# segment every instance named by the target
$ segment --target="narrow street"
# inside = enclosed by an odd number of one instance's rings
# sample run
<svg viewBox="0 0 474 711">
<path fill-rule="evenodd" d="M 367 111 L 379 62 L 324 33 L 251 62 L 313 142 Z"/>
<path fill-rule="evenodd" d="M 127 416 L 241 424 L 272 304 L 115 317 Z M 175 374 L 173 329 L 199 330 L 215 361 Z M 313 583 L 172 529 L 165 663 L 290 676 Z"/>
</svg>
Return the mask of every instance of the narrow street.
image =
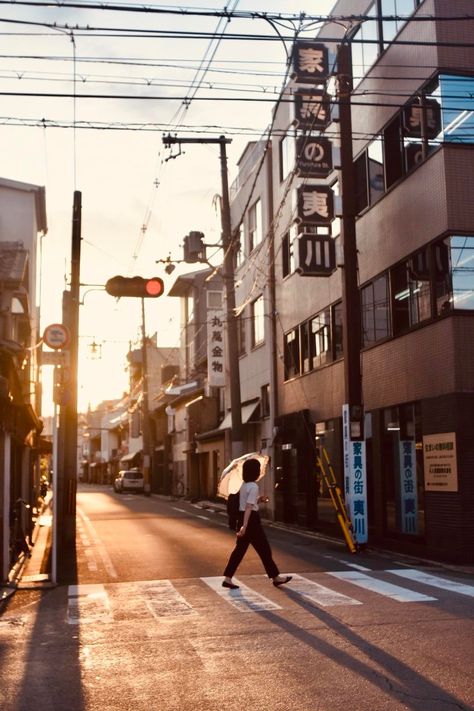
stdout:
<svg viewBox="0 0 474 711">
<path fill-rule="evenodd" d="M 77 543 L 77 579 L 52 589 L 18 589 L 0 616 L 0 705 L 3 711 L 105 711 L 255 709 L 263 711 L 336 711 L 347 709 L 439 711 L 474 708 L 473 578 L 460 570 L 368 552 L 351 557 L 341 543 L 267 526 L 275 558 L 283 573 L 293 574 L 293 581 L 283 589 L 274 588 L 264 575 L 258 557 L 250 550 L 237 574 L 240 590 L 231 591 L 221 588 L 221 573 L 234 542 L 222 512 L 183 502 L 130 494 L 116 495 L 111 488 L 83 485 L 78 494 Z"/>
</svg>

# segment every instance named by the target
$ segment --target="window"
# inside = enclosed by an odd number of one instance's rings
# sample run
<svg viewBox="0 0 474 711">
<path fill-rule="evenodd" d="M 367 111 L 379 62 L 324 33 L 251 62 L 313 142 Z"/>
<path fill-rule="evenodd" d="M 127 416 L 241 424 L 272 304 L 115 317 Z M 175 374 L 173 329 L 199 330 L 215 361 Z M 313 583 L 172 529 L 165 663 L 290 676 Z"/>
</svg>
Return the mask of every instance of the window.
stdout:
<svg viewBox="0 0 474 711">
<path fill-rule="evenodd" d="M 284 338 L 284 378 L 287 380 L 300 374 L 300 354 L 299 333 L 299 329 L 297 328 L 287 333 Z"/>
<path fill-rule="evenodd" d="M 449 251 L 449 261 L 451 269 L 451 276 L 452 290 L 450 298 L 454 308 L 459 309 L 474 309 L 474 237 L 470 236 L 452 236 L 443 241 Z"/>
<path fill-rule="evenodd" d="M 252 348 L 264 342 L 264 304 L 263 297 L 262 295 L 252 302 L 251 307 L 252 340 Z"/>
<path fill-rule="evenodd" d="M 279 156 L 280 178 L 280 182 L 283 182 L 293 170 L 295 166 L 296 140 L 294 133 L 287 133 L 281 140 L 279 144 Z"/>
<path fill-rule="evenodd" d="M 384 160 L 382 137 L 378 137 L 372 141 L 354 163 L 355 179 L 355 192 L 356 212 L 358 213 L 365 209 L 368 205 L 372 205 L 385 193 L 385 183 Z"/>
<path fill-rule="evenodd" d="M 474 77 L 440 74 L 431 95 L 438 100 L 441 105 L 442 141 L 449 142 L 474 143 Z"/>
<path fill-rule="evenodd" d="M 388 283 L 387 275 L 383 275 L 366 286 L 361 291 L 362 317 L 362 343 L 364 347 L 387 337 L 390 335 Z"/>
<path fill-rule="evenodd" d="M 330 335 L 330 312 L 328 308 L 311 320 L 312 368 L 316 368 L 331 360 Z"/>
<path fill-rule="evenodd" d="M 368 72 L 376 60 L 378 55 L 389 46 L 397 34 L 401 30 L 422 0 L 375 0 L 364 14 L 373 19 L 364 20 L 351 39 L 351 47 L 354 83 L 355 87 Z M 396 20 L 378 19 L 388 16 L 396 16 Z"/>
<path fill-rule="evenodd" d="M 239 356 L 245 355 L 246 351 L 245 323 L 245 319 L 242 311 L 237 317 L 237 330 L 238 352 Z"/>
<path fill-rule="evenodd" d="M 393 331 L 395 335 L 403 332 L 417 324 L 431 317 L 431 293 L 430 284 L 429 251 L 426 249 L 419 252 L 407 261 L 397 266 L 391 270 L 391 280 L 393 299 L 392 307 L 393 311 Z"/>
<path fill-rule="evenodd" d="M 222 291 L 207 291 L 207 308 L 211 310 L 222 310 Z"/>
<path fill-rule="evenodd" d="M 262 228 L 261 200 L 257 200 L 249 210 L 248 217 L 249 250 L 249 253 L 253 251 L 257 245 L 261 243 L 263 237 Z"/>
<path fill-rule="evenodd" d="M 343 346 L 343 325 L 342 302 L 337 302 L 332 308 L 332 317 L 331 321 L 332 327 L 332 355 L 334 360 L 342 358 L 344 353 Z"/>
<path fill-rule="evenodd" d="M 244 260 L 243 242 L 242 225 L 239 226 L 238 236 L 236 239 L 234 249 L 234 269 L 235 269 L 241 266 Z"/>
<path fill-rule="evenodd" d="M 269 383 L 261 387 L 260 410 L 261 417 L 265 418 L 270 416 L 270 388 Z"/>
</svg>

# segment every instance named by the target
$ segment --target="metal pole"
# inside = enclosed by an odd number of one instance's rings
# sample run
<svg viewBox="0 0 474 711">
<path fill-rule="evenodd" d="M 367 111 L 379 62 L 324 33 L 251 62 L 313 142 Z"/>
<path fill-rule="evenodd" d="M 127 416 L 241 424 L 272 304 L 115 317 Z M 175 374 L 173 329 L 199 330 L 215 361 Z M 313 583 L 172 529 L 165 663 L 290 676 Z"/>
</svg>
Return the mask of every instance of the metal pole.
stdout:
<svg viewBox="0 0 474 711">
<path fill-rule="evenodd" d="M 146 334 L 145 311 L 145 301 L 142 297 L 141 302 L 142 326 L 142 373 L 143 385 L 142 392 L 143 396 L 142 409 L 143 420 L 142 425 L 143 451 L 144 487 L 145 491 L 145 495 L 150 495 L 151 491 L 150 476 L 150 428 L 149 413 L 148 390 L 148 374 L 147 353 Z"/>
<path fill-rule="evenodd" d="M 234 244 L 232 239 L 227 167 L 226 142 L 225 136 L 220 136 L 220 145 L 221 176 L 222 184 L 222 240 L 224 252 L 223 272 L 226 291 L 227 307 L 227 330 L 228 360 L 230 376 L 231 416 L 232 421 L 231 436 L 233 459 L 243 454 L 243 432 L 241 412 L 240 371 L 238 351 L 237 320 L 235 313 L 234 256 Z"/>
</svg>

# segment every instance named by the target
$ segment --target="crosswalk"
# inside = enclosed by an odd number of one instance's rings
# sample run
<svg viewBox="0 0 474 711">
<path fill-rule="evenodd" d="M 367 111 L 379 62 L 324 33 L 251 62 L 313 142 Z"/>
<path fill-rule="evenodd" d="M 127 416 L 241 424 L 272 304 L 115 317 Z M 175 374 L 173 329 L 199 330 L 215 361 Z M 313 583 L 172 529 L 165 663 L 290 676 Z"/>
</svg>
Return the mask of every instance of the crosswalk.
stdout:
<svg viewBox="0 0 474 711">
<path fill-rule="evenodd" d="M 162 580 L 99 584 L 83 584 L 68 586 L 67 622 L 72 625 L 95 623 L 111 623 L 118 620 L 138 618 L 160 619 L 175 618 L 204 614 L 205 610 L 218 604 L 230 605 L 235 612 L 244 613 L 281 610 L 289 607 L 298 599 L 310 605 L 323 608 L 369 604 L 374 595 L 381 596 L 397 603 L 434 603 L 440 598 L 433 595 L 435 590 L 439 597 L 448 594 L 474 598 L 474 586 L 413 568 L 371 571 L 365 568 L 361 570 L 350 570 L 302 575 L 294 573 L 292 581 L 282 590 L 276 591 L 265 576 L 252 576 L 244 581 L 235 578 L 240 588 L 233 590 L 222 588 L 222 577 L 204 577 L 192 581 L 199 584 L 201 593 L 195 600 L 196 585 L 184 586 L 178 581 Z M 203 606 L 202 594 L 206 591 L 215 598 Z M 363 590 L 362 600 L 357 591 Z"/>
</svg>

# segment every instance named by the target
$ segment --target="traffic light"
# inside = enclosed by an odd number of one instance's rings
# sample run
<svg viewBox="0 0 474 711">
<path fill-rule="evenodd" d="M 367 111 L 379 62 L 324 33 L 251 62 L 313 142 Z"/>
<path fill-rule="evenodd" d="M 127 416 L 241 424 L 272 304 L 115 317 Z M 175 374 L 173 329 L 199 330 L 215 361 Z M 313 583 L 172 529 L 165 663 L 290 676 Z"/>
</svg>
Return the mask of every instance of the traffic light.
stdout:
<svg viewBox="0 0 474 711">
<path fill-rule="evenodd" d="M 196 231 L 192 231 L 184 237 L 184 261 L 188 263 L 194 263 L 200 261 L 205 261 L 206 255 L 205 246 L 203 242 L 204 238 L 204 233 Z"/>
<path fill-rule="evenodd" d="M 105 287 L 107 293 L 113 296 L 118 297 L 156 298 L 162 295 L 164 291 L 164 284 L 161 278 L 157 277 L 149 278 L 137 277 L 124 277 L 119 275 L 112 278 L 107 281 Z"/>
</svg>

